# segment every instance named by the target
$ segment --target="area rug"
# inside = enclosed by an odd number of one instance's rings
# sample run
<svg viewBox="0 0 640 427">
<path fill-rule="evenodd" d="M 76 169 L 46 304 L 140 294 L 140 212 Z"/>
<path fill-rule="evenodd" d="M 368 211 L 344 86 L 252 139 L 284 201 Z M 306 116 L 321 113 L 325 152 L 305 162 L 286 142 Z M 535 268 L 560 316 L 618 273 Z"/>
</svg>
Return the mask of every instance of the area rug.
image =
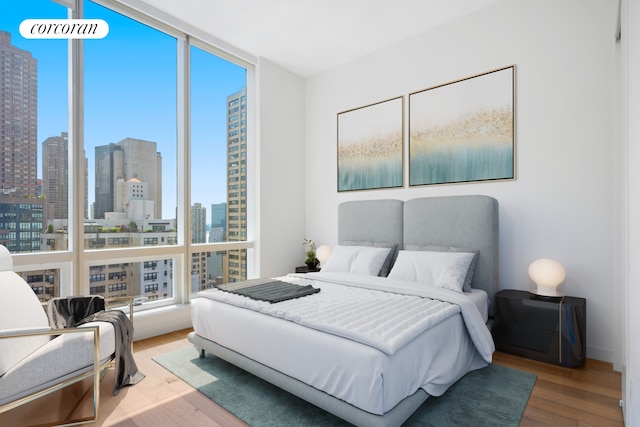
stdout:
<svg viewBox="0 0 640 427">
<path fill-rule="evenodd" d="M 200 359 L 196 348 L 191 346 L 154 357 L 156 362 L 253 427 L 349 426 L 348 423 L 208 353 L 204 359 Z M 404 427 L 437 427 L 484 426 L 499 427 L 518 426 L 536 379 L 536 375 L 493 364 L 485 368 L 469 373 L 454 385 L 441 397 L 431 397 L 405 422 Z"/>
</svg>

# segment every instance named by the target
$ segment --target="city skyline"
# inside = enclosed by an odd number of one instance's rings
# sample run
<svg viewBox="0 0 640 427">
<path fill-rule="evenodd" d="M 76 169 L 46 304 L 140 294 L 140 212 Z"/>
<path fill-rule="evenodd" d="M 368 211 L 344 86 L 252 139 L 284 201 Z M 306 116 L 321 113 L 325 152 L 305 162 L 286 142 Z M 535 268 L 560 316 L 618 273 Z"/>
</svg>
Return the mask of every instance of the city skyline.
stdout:
<svg viewBox="0 0 640 427">
<path fill-rule="evenodd" d="M 89 212 L 95 200 L 95 147 L 117 142 L 127 138 L 137 138 L 156 142 L 163 159 L 163 218 L 174 218 L 177 194 L 176 183 L 176 66 L 175 39 L 90 2 L 86 2 L 85 13 L 86 18 L 101 18 L 108 22 L 111 31 L 104 40 L 85 40 L 85 153 L 88 159 L 89 180 L 88 184 Z M 226 201 L 226 97 L 246 87 L 246 70 L 192 46 L 191 50 L 192 64 L 192 183 L 191 204 L 200 203 L 209 210 L 213 205 Z M 6 6 L 0 19 L 0 29 L 11 33 L 11 45 L 30 52 L 38 62 L 38 115 L 37 134 L 38 156 L 38 178 L 42 179 L 42 143 L 48 138 L 67 132 L 67 40 L 28 40 L 21 37 L 17 28 L 22 20 L 32 18 L 66 18 L 66 8 L 47 0 L 35 0 L 28 4 Z"/>
<path fill-rule="evenodd" d="M 61 18 L 50 11 L 65 11 L 48 0 L 37 0 L 24 4 L 11 25 L 5 15 L 0 16 L 0 62 L 2 110 L 3 164 L 2 184 L 12 188 L 1 200 L 2 243 L 15 253 L 73 251 L 77 231 L 81 233 L 80 249 L 99 251 L 135 247 L 172 246 L 184 239 L 185 244 L 246 240 L 246 106 L 246 70 L 188 43 L 190 63 L 177 56 L 184 39 L 151 28 L 86 1 L 84 18 L 99 18 L 110 23 L 111 33 L 105 40 L 85 40 L 80 73 L 71 73 L 67 66 L 68 40 L 25 40 L 17 29 L 22 20 L 35 16 L 30 8 L 38 4 L 38 19 Z M 130 262 L 125 256 L 103 263 L 90 262 L 88 277 L 81 279 L 92 295 L 135 297 L 136 304 L 174 298 L 174 257 Z M 217 283 L 246 279 L 246 249 L 193 252 L 189 271 L 194 291 L 209 288 Z M 61 295 L 63 268 L 45 267 L 21 272 L 41 301 Z M 190 139 L 189 156 L 182 164 L 191 174 L 192 198 L 177 190 L 178 129 L 184 129 Z M 82 216 L 88 219 L 79 231 L 69 211 L 79 196 L 68 188 L 75 178 L 82 180 L 85 190 Z M 68 123 L 68 84 L 81 89 L 82 98 L 72 122 Z M 180 228 L 176 208 L 178 199 L 190 205 L 191 227 L 187 230 Z M 80 131 L 82 146 L 72 151 L 69 128 Z M 207 233 L 207 210 L 216 211 L 214 232 Z M 178 111 L 190 111 L 188 123 L 179 124 Z M 177 89 L 189 82 L 190 93 L 182 97 Z M 70 152 L 82 152 L 80 161 L 69 162 Z M 187 74 L 177 71 L 183 64 Z"/>
</svg>

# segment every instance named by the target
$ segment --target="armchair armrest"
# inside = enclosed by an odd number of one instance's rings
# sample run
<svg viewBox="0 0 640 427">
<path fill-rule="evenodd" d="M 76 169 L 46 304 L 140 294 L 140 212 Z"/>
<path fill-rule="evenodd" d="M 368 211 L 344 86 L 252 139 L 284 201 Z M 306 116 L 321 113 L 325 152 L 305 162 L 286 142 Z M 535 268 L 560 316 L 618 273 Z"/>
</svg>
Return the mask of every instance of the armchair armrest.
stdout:
<svg viewBox="0 0 640 427">
<path fill-rule="evenodd" d="M 42 336 L 44 335 L 55 336 L 68 333 L 77 333 L 88 332 L 94 330 L 94 344 L 99 344 L 98 326 L 88 326 L 87 327 L 51 328 L 46 327 L 36 328 L 19 328 L 8 330 L 6 329 L 0 330 L 0 339 L 11 338 L 16 338 L 30 336 Z"/>
<path fill-rule="evenodd" d="M 73 327 L 61 329 L 51 329 L 44 331 L 34 331 L 35 327 L 28 330 L 26 328 L 12 331 L 4 330 L 0 331 L 0 339 L 16 339 L 21 337 L 40 336 L 44 335 L 55 336 L 66 334 L 93 333 L 93 365 L 91 370 L 87 371 L 68 379 L 10 402 L 0 405 L 0 413 L 7 411 L 51 393 L 88 378 L 93 377 L 94 387 L 94 420 L 97 419 L 99 396 L 99 386 L 102 368 L 109 366 L 111 359 L 107 360 L 102 366 L 100 363 L 100 339 L 99 326 L 93 325 L 82 327 Z M 84 418 L 83 422 L 88 421 Z"/>
<path fill-rule="evenodd" d="M 0 338 L 5 337 L 13 337 L 20 336 L 31 333 L 37 333 L 34 335 L 39 335 L 40 333 L 44 333 L 49 331 L 52 329 L 49 327 L 34 327 L 32 328 L 22 328 L 4 329 L 0 329 Z"/>
</svg>

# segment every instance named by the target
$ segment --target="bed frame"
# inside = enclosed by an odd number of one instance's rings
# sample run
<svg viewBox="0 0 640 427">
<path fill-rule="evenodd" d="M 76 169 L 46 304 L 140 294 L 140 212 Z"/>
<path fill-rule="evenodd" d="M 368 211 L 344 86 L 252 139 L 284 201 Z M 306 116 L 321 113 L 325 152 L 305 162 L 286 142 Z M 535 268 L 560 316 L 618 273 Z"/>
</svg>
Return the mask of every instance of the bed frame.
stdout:
<svg viewBox="0 0 640 427">
<path fill-rule="evenodd" d="M 479 254 L 471 287 L 486 290 L 492 303 L 499 288 L 499 212 L 497 200 L 488 196 L 471 195 L 467 196 L 433 197 L 412 199 L 408 201 L 390 200 L 351 201 L 340 204 L 338 208 L 338 243 L 364 242 L 394 244 L 401 248 L 433 245 L 475 249 Z M 313 387 L 209 340 L 203 338 L 193 332 L 188 335 L 188 340 L 201 349 L 200 357 L 204 357 L 205 350 L 323 409 L 357 426 L 400 426 L 430 396 L 421 389 L 405 399 L 384 415 L 376 415 L 362 410 Z"/>
</svg>

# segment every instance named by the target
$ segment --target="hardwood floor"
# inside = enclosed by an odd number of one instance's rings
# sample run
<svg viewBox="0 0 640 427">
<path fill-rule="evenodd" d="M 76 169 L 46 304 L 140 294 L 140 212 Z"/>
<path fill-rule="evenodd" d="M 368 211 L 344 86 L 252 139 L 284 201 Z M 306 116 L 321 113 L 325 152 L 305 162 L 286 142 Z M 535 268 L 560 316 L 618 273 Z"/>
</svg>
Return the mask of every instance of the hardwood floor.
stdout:
<svg viewBox="0 0 640 427">
<path fill-rule="evenodd" d="M 243 426 L 247 425 L 198 392 L 153 361 L 151 357 L 189 345 L 186 336 L 189 330 L 184 330 L 137 342 L 133 345 L 136 362 L 146 378 L 137 385 L 124 388 L 118 396 L 113 396 L 113 369 L 109 370 L 102 382 L 98 426 L 140 427 Z M 538 377 L 520 426 L 585 427 L 623 427 L 622 413 L 618 403 L 621 398 L 621 375 L 613 370 L 610 364 L 589 359 L 584 367 L 577 369 L 563 368 L 498 352 L 493 355 L 495 363 L 534 373 Z M 0 415 L 0 426 L 18 427 L 34 423 L 44 425 L 48 422 L 68 416 L 89 416 L 92 412 L 91 383 L 85 382 L 68 388 L 53 395 Z M 72 403 L 82 401 L 79 407 Z"/>
<path fill-rule="evenodd" d="M 567 426 L 619 427 L 624 425 L 622 411 L 619 405 L 621 397 L 621 373 L 613 371 L 611 364 L 595 360 L 588 359 L 583 367 L 576 369 L 570 369 L 531 360 L 499 352 L 495 352 L 493 362 L 536 374 L 538 377 L 521 422 L 520 426 L 545 426 L 562 427 Z"/>
</svg>

